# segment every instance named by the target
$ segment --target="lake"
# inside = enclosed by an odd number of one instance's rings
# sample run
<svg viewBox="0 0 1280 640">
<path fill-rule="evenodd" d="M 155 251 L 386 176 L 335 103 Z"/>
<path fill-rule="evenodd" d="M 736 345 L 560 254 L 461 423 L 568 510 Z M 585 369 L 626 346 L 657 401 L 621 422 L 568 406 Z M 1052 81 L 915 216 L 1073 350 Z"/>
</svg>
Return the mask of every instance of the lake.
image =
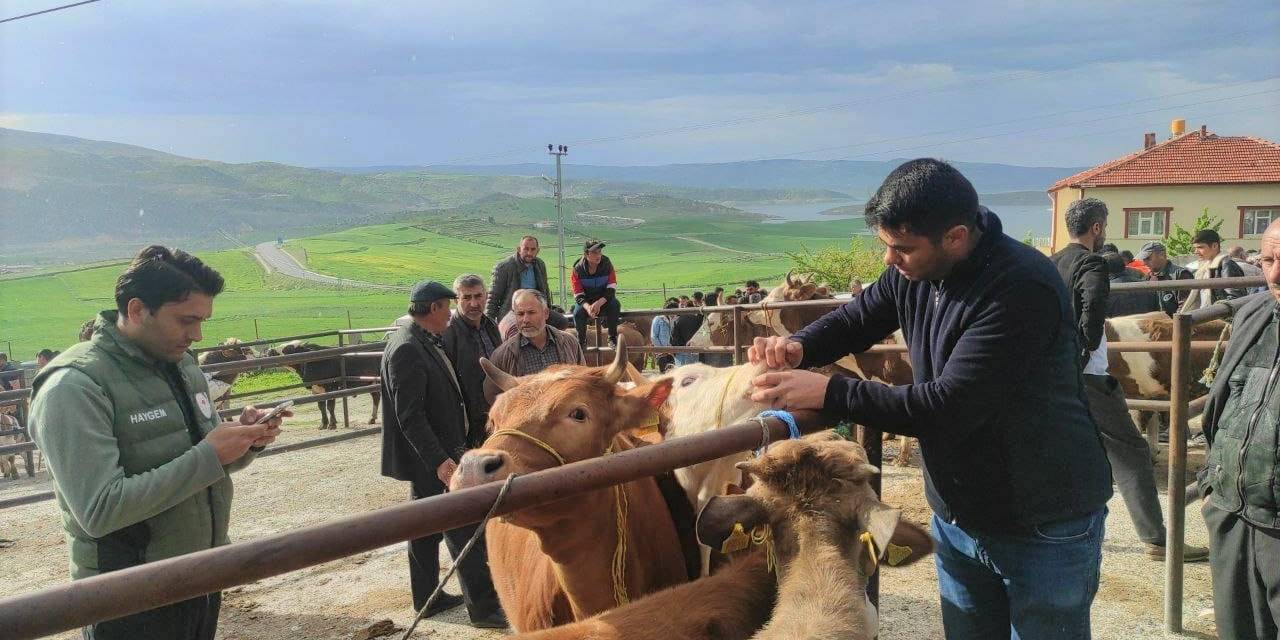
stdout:
<svg viewBox="0 0 1280 640">
<path fill-rule="evenodd" d="M 1048 206 L 1036 205 L 999 205 L 990 207 L 1002 221 L 1006 233 L 1014 238 L 1021 239 L 1029 233 L 1038 237 L 1050 236 L 1051 210 Z M 833 220 L 855 216 L 832 216 L 820 215 L 822 211 L 837 207 L 862 203 L 854 201 L 834 201 L 830 202 L 770 204 L 738 203 L 729 205 L 753 212 L 777 217 L 766 222 L 772 224 L 801 221 Z"/>
</svg>

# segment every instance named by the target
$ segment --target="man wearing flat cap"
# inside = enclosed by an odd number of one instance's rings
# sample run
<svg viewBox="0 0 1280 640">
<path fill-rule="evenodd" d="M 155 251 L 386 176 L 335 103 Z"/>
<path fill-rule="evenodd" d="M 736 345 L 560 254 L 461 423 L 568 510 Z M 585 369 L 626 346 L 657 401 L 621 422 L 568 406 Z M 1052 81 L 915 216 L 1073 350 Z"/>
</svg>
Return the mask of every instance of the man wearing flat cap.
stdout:
<svg viewBox="0 0 1280 640">
<path fill-rule="evenodd" d="M 1153 241 L 1144 244 L 1134 258 L 1140 261 L 1150 270 L 1149 280 L 1166 281 L 1192 279 L 1193 275 L 1190 271 L 1173 263 L 1168 259 L 1166 247 L 1161 243 Z M 1160 308 L 1171 316 L 1175 313 L 1186 298 L 1186 292 L 1161 291 L 1156 294 Z"/>
<path fill-rule="evenodd" d="M 383 430 L 382 475 L 411 483 L 411 500 L 443 494 L 466 447 L 468 431 L 485 425 L 469 425 L 464 395 L 454 370 L 444 352 L 442 337 L 449 323 L 454 292 L 438 282 L 424 281 L 412 287 L 408 314 L 413 322 L 396 330 L 388 337 L 381 368 L 381 382 Z M 491 581 L 484 544 L 481 539 L 457 566 L 463 596 L 442 593 L 426 613 L 427 617 L 465 603 L 473 626 L 485 628 L 505 628 L 507 624 Z M 409 541 L 410 583 L 415 610 L 420 611 L 439 583 L 439 544 L 443 537 L 454 559 L 477 529 L 475 524 Z"/>
</svg>

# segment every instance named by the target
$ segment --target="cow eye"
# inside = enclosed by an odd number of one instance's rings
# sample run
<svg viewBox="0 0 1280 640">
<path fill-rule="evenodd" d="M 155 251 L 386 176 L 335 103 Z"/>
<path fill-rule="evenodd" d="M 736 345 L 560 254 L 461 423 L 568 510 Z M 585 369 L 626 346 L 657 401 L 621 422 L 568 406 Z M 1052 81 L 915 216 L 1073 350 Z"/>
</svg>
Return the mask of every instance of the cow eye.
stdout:
<svg viewBox="0 0 1280 640">
<path fill-rule="evenodd" d="M 575 421 L 584 422 L 587 418 L 587 414 L 584 408 L 576 408 L 570 413 L 569 417 Z"/>
<path fill-rule="evenodd" d="M 681 382 L 680 387 L 686 387 L 692 384 L 696 380 L 696 376 L 686 376 Z"/>
</svg>

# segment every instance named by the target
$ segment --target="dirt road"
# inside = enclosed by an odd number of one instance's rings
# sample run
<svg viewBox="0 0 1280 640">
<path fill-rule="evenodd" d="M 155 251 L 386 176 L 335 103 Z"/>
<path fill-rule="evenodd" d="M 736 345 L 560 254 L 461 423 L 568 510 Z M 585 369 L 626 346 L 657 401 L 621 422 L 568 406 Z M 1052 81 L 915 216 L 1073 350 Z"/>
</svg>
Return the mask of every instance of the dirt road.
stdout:
<svg viewBox="0 0 1280 640">
<path fill-rule="evenodd" d="M 385 290 L 397 290 L 393 286 L 335 277 L 322 274 L 306 269 L 274 242 L 263 242 L 254 247 L 256 257 L 271 269 L 285 276 L 317 283 L 343 287 Z"/>
</svg>

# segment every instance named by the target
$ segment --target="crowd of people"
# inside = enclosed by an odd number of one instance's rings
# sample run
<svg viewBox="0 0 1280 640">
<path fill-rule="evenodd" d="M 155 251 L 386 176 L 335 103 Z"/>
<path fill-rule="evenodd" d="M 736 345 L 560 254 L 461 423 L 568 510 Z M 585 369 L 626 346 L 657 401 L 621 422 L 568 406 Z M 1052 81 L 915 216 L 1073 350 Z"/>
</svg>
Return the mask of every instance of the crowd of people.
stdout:
<svg viewBox="0 0 1280 640">
<path fill-rule="evenodd" d="M 895 168 L 866 206 L 867 223 L 885 245 L 886 272 L 843 305 L 790 337 L 756 338 L 747 357 L 769 369 L 753 380 L 753 400 L 778 409 L 823 409 L 859 424 L 920 439 L 947 638 L 1088 638 L 1092 600 L 1098 589 L 1107 506 L 1114 481 L 1150 557 L 1164 559 L 1167 541 L 1147 443 L 1130 420 L 1115 379 L 1108 374 L 1103 319 L 1118 307 L 1109 285 L 1120 278 L 1168 280 L 1241 276 L 1244 271 L 1212 232 L 1196 234 L 1197 264 L 1186 271 L 1170 263 L 1164 246 L 1150 242 L 1131 258 L 1104 249 L 1109 211 L 1094 198 L 1073 203 L 1066 215 L 1072 243 L 1049 259 L 1004 233 L 998 216 L 980 205 L 970 181 L 945 162 L 922 158 Z M 51 357 L 32 383 L 31 432 L 50 468 L 70 548 L 71 574 L 78 579 L 226 544 L 232 501 L 231 477 L 277 437 L 288 411 L 273 416 L 251 407 L 229 422 L 218 418 L 205 379 L 190 351 L 225 284 L 220 274 L 186 252 L 152 246 L 139 253 L 115 284 L 115 308 L 98 314 L 87 339 Z M 407 291 L 407 315 L 387 338 L 381 366 L 382 474 L 407 483 L 411 501 L 444 493 L 464 452 L 481 444 L 496 389 L 488 384 L 482 359 L 513 376 L 533 375 L 555 364 L 582 364 L 588 322 L 601 322 L 617 343 L 617 275 L 599 240 L 588 240 L 573 267 L 574 308 L 568 315 L 553 309 L 536 237 L 526 236 L 485 282 L 478 274 L 461 274 L 450 285 L 424 280 Z M 1280 500 L 1272 489 L 1280 475 L 1280 396 L 1274 383 L 1280 363 L 1280 220 L 1263 235 L 1258 265 L 1271 295 L 1248 297 L 1239 289 L 1157 293 L 1144 303 L 1167 313 L 1224 300 L 1237 305 L 1235 329 L 1209 396 L 1204 422 L 1210 457 L 1200 481 L 1211 546 L 1184 548 L 1184 560 L 1210 560 L 1219 633 L 1232 638 L 1276 637 L 1280 609 Z M 439 584 L 439 545 L 443 541 L 458 565 L 462 594 L 440 596 L 425 615 L 465 605 L 472 624 L 486 629 L 508 626 L 490 577 L 482 541 L 463 559 L 457 554 L 478 531 L 471 525 L 408 543 L 409 579 L 413 606 L 420 611 Z M 221 602 L 216 593 L 94 625 L 84 631 L 91 638 L 214 638 Z M 897 386 L 810 371 L 878 343 L 901 328 L 917 383 Z M 697 312 L 656 317 L 650 337 L 658 346 L 687 344 L 704 319 Z M 668 298 L 667 309 L 759 302 L 765 294 L 754 280 L 742 289 Z M 676 354 L 660 366 L 691 362 L 695 354 Z"/>
</svg>

